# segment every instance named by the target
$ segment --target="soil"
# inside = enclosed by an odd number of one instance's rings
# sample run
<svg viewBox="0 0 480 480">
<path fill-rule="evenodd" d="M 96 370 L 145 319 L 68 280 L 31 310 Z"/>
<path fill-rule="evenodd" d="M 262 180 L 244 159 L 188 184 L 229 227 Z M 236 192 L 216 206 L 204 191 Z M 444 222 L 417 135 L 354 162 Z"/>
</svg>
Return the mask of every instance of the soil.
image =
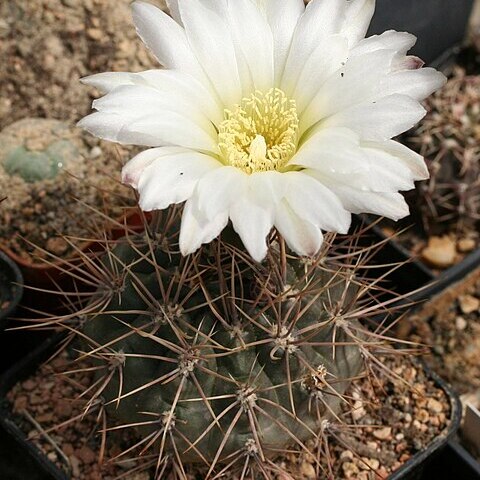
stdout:
<svg viewBox="0 0 480 480">
<path fill-rule="evenodd" d="M 470 39 L 470 44 L 457 56 L 457 64 L 453 66 L 447 85 L 425 101 L 427 115 L 417 128 L 403 136 L 401 141 L 418 153 L 425 157 L 431 176 L 430 180 L 418 183 L 415 191 L 407 193 L 406 197 L 413 215 L 397 226 L 390 222 L 384 222 L 385 234 L 392 235 L 405 227 L 415 225 L 398 235 L 397 239 L 400 244 L 435 270 L 439 272 L 458 263 L 473 250 L 480 247 L 480 63 L 480 35 Z"/>
<path fill-rule="evenodd" d="M 131 17 L 130 0 L 17 0 L 0 2 L 0 126 L 3 134 L 19 136 L 17 146 L 26 145 L 27 150 L 36 151 L 34 137 L 38 140 L 49 127 L 32 128 L 32 123 L 22 124 L 20 128 L 15 127 L 15 121 L 40 118 L 65 122 L 66 135 L 72 138 L 78 149 L 78 158 L 63 170 L 63 175 L 55 179 L 28 184 L 19 177 L 6 175 L 0 165 L 0 197 L 9 196 L 0 209 L 0 237 L 6 247 L 29 261 L 35 248 L 19 239 L 20 235 L 44 250 L 35 250 L 35 255 L 44 258 L 50 253 L 62 258 L 70 257 L 73 247 L 59 237 L 58 233 L 74 237 L 89 237 L 90 225 L 85 221 L 92 213 L 75 199 L 100 209 L 104 208 L 106 192 L 97 190 L 94 185 L 101 185 L 103 190 L 113 190 L 117 196 L 121 166 L 137 151 L 133 148 L 121 147 L 98 140 L 73 128 L 76 122 L 90 112 L 92 99 L 98 97 L 98 92 L 81 84 L 79 79 L 90 74 L 107 71 L 140 71 L 157 67 L 156 61 L 138 38 Z M 164 9 L 165 5 L 163 0 L 152 1 Z M 106 213 L 113 216 L 119 212 L 107 209 Z M 127 196 L 124 189 L 120 195 Z"/>
<path fill-rule="evenodd" d="M 20 119 L 31 117 L 52 118 L 74 124 L 89 112 L 93 92 L 78 82 L 80 78 L 95 73 L 107 71 L 139 71 L 152 68 L 157 64 L 138 38 L 131 17 L 130 0 L 16 0 L 0 2 L 0 113 L 0 129 Z M 151 1 L 164 8 L 163 0 Z"/>
<path fill-rule="evenodd" d="M 352 428 L 338 426 L 335 436 L 329 437 L 328 446 L 332 462 L 332 471 L 334 479 L 376 480 L 385 479 L 418 452 L 423 450 L 434 440 L 447 433 L 450 415 L 450 404 L 443 390 L 439 389 L 411 357 L 396 356 L 382 361 L 409 385 L 389 378 L 385 373 L 381 373 L 375 378 L 363 378 L 354 382 L 347 394 L 354 398 L 354 406 L 344 407 L 344 419 Z M 64 355 L 41 367 L 35 375 L 16 385 L 7 396 L 13 406 L 14 417 L 18 425 L 52 462 L 64 470 L 68 464 L 74 480 L 111 480 L 122 474 L 129 480 L 153 480 L 153 473 L 148 471 L 129 475 L 127 471 L 136 467 L 141 468 L 141 461 L 137 459 L 121 463 L 109 462 L 107 458 L 112 458 L 119 454 L 132 439 L 125 433 L 109 432 L 104 450 L 101 443 L 101 435 L 93 433 L 98 426 L 98 412 L 93 412 L 79 421 L 68 421 L 82 414 L 85 400 L 78 400 L 78 396 L 92 383 L 92 373 L 84 372 L 69 375 L 69 380 L 55 373 L 65 369 L 69 359 Z M 324 478 L 317 470 L 313 456 L 293 452 L 275 462 L 290 473 L 294 478 L 300 480 Z M 191 480 L 204 478 L 203 473 L 194 470 L 189 473 Z M 319 452 L 323 470 L 328 468 L 324 454 Z M 103 463 L 99 460 L 98 453 L 105 451 Z M 174 476 L 167 475 L 166 480 L 171 480 Z M 280 475 L 274 480 L 282 480 Z M 77 398 L 74 402 L 68 398 Z"/>
<path fill-rule="evenodd" d="M 52 255 L 58 258 L 70 258 L 77 246 L 83 244 L 82 239 L 92 238 L 96 226 L 104 223 L 100 214 L 89 209 L 86 204 L 114 219 L 121 217 L 124 207 L 134 204 L 133 193 L 118 182 L 123 160 L 126 154 L 121 148 L 106 142 L 101 142 L 63 122 L 43 119 L 25 119 L 9 126 L 0 133 L 0 190 L 8 195 L 0 209 L 0 247 L 7 249 L 29 262 L 37 262 Z M 31 182 L 18 173 L 7 173 L 6 164 L 19 149 L 23 149 L 21 155 L 41 155 L 53 147 L 58 150 L 55 168 L 59 170 L 53 177 Z M 70 242 L 62 236 L 70 237 Z"/>
<path fill-rule="evenodd" d="M 401 325 L 400 337 L 432 346 L 431 355 L 425 358 L 429 365 L 471 403 L 480 408 L 480 269 L 460 283 L 453 286 L 432 300 L 413 315 L 405 318 Z"/>
<path fill-rule="evenodd" d="M 385 220 L 379 225 L 386 236 L 390 237 L 401 246 L 408 251 L 409 255 L 425 263 L 436 276 L 440 274 L 447 269 L 463 261 L 467 256 L 480 247 L 480 231 L 473 230 L 463 233 L 459 233 L 454 226 L 451 228 L 446 228 L 442 234 L 429 236 L 416 224 L 412 225 L 412 221 L 406 221 L 394 226 L 392 222 Z"/>
<path fill-rule="evenodd" d="M 347 394 L 356 399 L 352 409 L 344 405 L 344 416 L 346 423 L 355 427 L 348 429 L 341 429 L 337 432 L 339 440 L 329 438 L 329 452 L 332 458 L 332 478 L 339 480 L 353 479 L 358 480 L 376 480 L 385 479 L 420 451 L 424 451 L 432 441 L 446 434 L 450 418 L 450 406 L 444 391 L 435 386 L 417 362 L 408 357 L 383 358 L 384 365 L 407 382 L 408 386 L 397 380 L 393 380 L 382 373 L 375 379 L 366 378 L 353 383 Z M 287 468 L 295 479 L 302 480 L 324 478 L 320 472 L 313 476 L 314 467 L 311 456 L 285 458 Z M 327 468 L 324 452 L 318 452 L 319 458 L 323 458 L 323 467 Z"/>
</svg>

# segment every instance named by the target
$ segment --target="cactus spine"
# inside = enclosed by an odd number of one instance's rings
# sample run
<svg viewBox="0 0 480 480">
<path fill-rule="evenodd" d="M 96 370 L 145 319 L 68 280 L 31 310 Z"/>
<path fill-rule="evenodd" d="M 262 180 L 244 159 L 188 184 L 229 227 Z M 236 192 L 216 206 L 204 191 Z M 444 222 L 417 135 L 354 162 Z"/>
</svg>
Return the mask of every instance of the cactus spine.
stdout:
<svg viewBox="0 0 480 480">
<path fill-rule="evenodd" d="M 290 254 L 280 236 L 272 233 L 268 257 L 263 264 L 254 263 L 238 244 L 232 231 L 225 231 L 220 238 L 191 256 L 181 257 L 178 246 L 180 209 L 176 207 L 157 215 L 142 235 L 126 229 L 126 237 L 115 242 L 97 264 L 86 257 L 84 270 L 74 267 L 74 276 L 83 276 L 99 287 L 87 299 L 86 306 L 54 322 L 72 334 L 73 362 L 88 359 L 96 379 L 83 395 L 88 399 L 86 411 L 99 410 L 109 419 L 110 430 L 134 429 L 136 439 L 116 460 L 132 456 L 145 458 L 144 468 L 156 468 L 155 478 L 188 479 L 186 471 L 194 467 L 204 479 L 232 478 L 274 478 L 281 470 L 272 459 L 292 449 L 309 452 L 313 445 L 321 446 L 333 425 L 342 424 L 340 409 L 350 401 L 345 392 L 350 383 L 368 366 L 383 367 L 375 358 L 375 349 L 386 348 L 382 336 L 368 332 L 358 319 L 378 312 L 378 308 L 368 306 L 373 287 L 363 283 L 357 275 L 361 254 L 354 253 L 356 240 L 346 240 L 337 247 L 330 245 L 332 238 L 327 237 L 324 250 L 314 259 L 303 259 Z"/>
</svg>

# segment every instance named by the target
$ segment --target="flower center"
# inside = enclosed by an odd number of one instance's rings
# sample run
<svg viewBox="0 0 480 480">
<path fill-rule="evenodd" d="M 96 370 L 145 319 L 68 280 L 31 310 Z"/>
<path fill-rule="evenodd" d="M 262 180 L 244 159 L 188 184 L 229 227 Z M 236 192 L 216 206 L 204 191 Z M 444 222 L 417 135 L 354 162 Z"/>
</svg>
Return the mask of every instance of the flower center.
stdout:
<svg viewBox="0 0 480 480">
<path fill-rule="evenodd" d="M 219 147 L 226 164 L 242 169 L 249 174 L 266 171 L 281 171 L 296 152 L 299 123 L 295 101 L 288 98 L 282 90 L 274 88 L 270 90 L 265 94 L 259 91 L 244 99 L 231 110 L 225 110 L 225 119 L 219 126 Z"/>
</svg>

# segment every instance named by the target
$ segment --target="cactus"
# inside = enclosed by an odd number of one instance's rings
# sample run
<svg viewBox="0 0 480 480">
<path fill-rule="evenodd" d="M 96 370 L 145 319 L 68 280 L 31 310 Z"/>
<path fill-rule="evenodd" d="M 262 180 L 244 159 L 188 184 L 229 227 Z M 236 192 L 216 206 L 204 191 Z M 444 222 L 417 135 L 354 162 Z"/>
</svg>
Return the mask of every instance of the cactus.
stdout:
<svg viewBox="0 0 480 480">
<path fill-rule="evenodd" d="M 71 150 L 76 152 L 76 147 L 70 142 L 63 140 L 52 144 L 44 151 L 29 151 L 23 145 L 8 153 L 3 165 L 6 172 L 10 175 L 18 175 L 24 179 L 27 183 L 33 183 L 39 181 L 52 179 L 56 177 L 60 170 L 64 167 L 65 159 L 70 157 L 72 153 L 65 155 L 63 154 Z M 78 154 L 74 153 L 75 157 Z"/>
<path fill-rule="evenodd" d="M 453 227 L 459 234 L 477 230 L 480 219 L 480 82 L 479 76 L 466 76 L 462 69 L 457 69 L 445 87 L 428 100 L 427 105 L 428 114 L 422 125 L 408 141 L 410 145 L 425 157 L 431 176 L 429 181 L 419 184 L 414 194 L 410 199 L 416 211 L 420 213 L 426 233 L 443 234 L 446 228 Z"/>
<path fill-rule="evenodd" d="M 81 157 L 77 142 L 75 141 L 68 125 L 60 121 L 41 119 L 25 119 L 12 125 L 1 132 L 0 139 L 1 154 L 0 162 L 5 172 L 11 176 L 18 176 L 28 183 L 32 183 L 54 179 L 65 167 L 69 166 Z"/>
<path fill-rule="evenodd" d="M 373 370 L 383 367 L 374 357 L 377 348 L 387 349 L 380 335 L 371 333 L 357 321 L 361 317 L 378 313 L 378 308 L 366 306 L 374 288 L 363 283 L 357 276 L 360 255 L 353 253 L 352 240 L 333 248 L 330 235 L 321 253 L 314 259 L 303 259 L 288 253 L 283 240 L 276 233 L 272 234 L 267 260 L 262 264 L 255 263 L 242 248 L 233 230 L 226 230 L 220 238 L 191 256 L 183 257 L 178 249 L 179 211 L 177 207 L 166 212 L 158 213 L 144 235 L 130 231 L 97 263 L 86 257 L 84 270 L 74 267 L 74 276 L 97 284 L 97 292 L 79 297 L 88 300 L 86 306 L 54 322 L 73 334 L 75 349 L 74 360 L 90 359 L 96 379 L 83 395 L 88 398 L 86 413 L 99 408 L 112 423 L 111 430 L 135 429 L 138 440 L 126 449 L 119 458 L 135 453 L 150 460 L 144 465 L 156 467 L 159 480 L 169 468 L 178 473 L 173 478 L 184 478 L 184 466 L 196 464 L 204 478 L 217 478 L 221 473 L 244 472 L 242 478 L 254 478 L 259 472 L 278 469 L 271 459 L 293 447 L 308 452 L 307 443 L 321 444 L 332 422 L 339 423 L 342 404 L 351 402 L 345 392 L 350 383 L 373 361 Z"/>
</svg>

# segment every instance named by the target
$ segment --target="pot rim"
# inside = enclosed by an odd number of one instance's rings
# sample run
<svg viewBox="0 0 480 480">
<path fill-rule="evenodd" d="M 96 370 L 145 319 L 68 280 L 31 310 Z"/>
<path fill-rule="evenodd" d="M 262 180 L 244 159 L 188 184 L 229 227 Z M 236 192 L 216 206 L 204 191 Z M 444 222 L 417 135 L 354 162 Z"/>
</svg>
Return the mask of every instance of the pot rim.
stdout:
<svg viewBox="0 0 480 480">
<path fill-rule="evenodd" d="M 23 295 L 24 287 L 23 281 L 23 277 L 20 269 L 14 260 L 12 259 L 6 254 L 0 250 L 0 265 L 6 267 L 8 275 L 11 279 L 12 283 L 15 284 L 16 288 L 12 289 L 13 297 L 8 307 L 4 309 L 0 309 L 0 322 L 8 318 L 14 311 L 20 302 Z"/>
<path fill-rule="evenodd" d="M 28 259 L 22 257 L 14 252 L 8 247 L 0 241 L 0 253 L 3 253 L 19 266 L 23 269 L 26 269 L 38 272 L 47 272 L 58 269 L 60 267 L 71 263 L 77 261 L 79 257 L 79 253 L 74 253 L 68 257 L 50 261 L 33 261 L 34 256 L 29 254 Z M 129 223 L 132 219 L 141 218 L 142 214 L 139 211 L 138 206 L 131 207 L 126 207 L 123 215 L 115 219 L 108 231 L 113 233 L 123 227 L 128 228 Z M 79 249 L 84 252 L 86 252 L 94 247 L 97 242 L 93 241 L 86 241 L 79 244 Z"/>
</svg>

